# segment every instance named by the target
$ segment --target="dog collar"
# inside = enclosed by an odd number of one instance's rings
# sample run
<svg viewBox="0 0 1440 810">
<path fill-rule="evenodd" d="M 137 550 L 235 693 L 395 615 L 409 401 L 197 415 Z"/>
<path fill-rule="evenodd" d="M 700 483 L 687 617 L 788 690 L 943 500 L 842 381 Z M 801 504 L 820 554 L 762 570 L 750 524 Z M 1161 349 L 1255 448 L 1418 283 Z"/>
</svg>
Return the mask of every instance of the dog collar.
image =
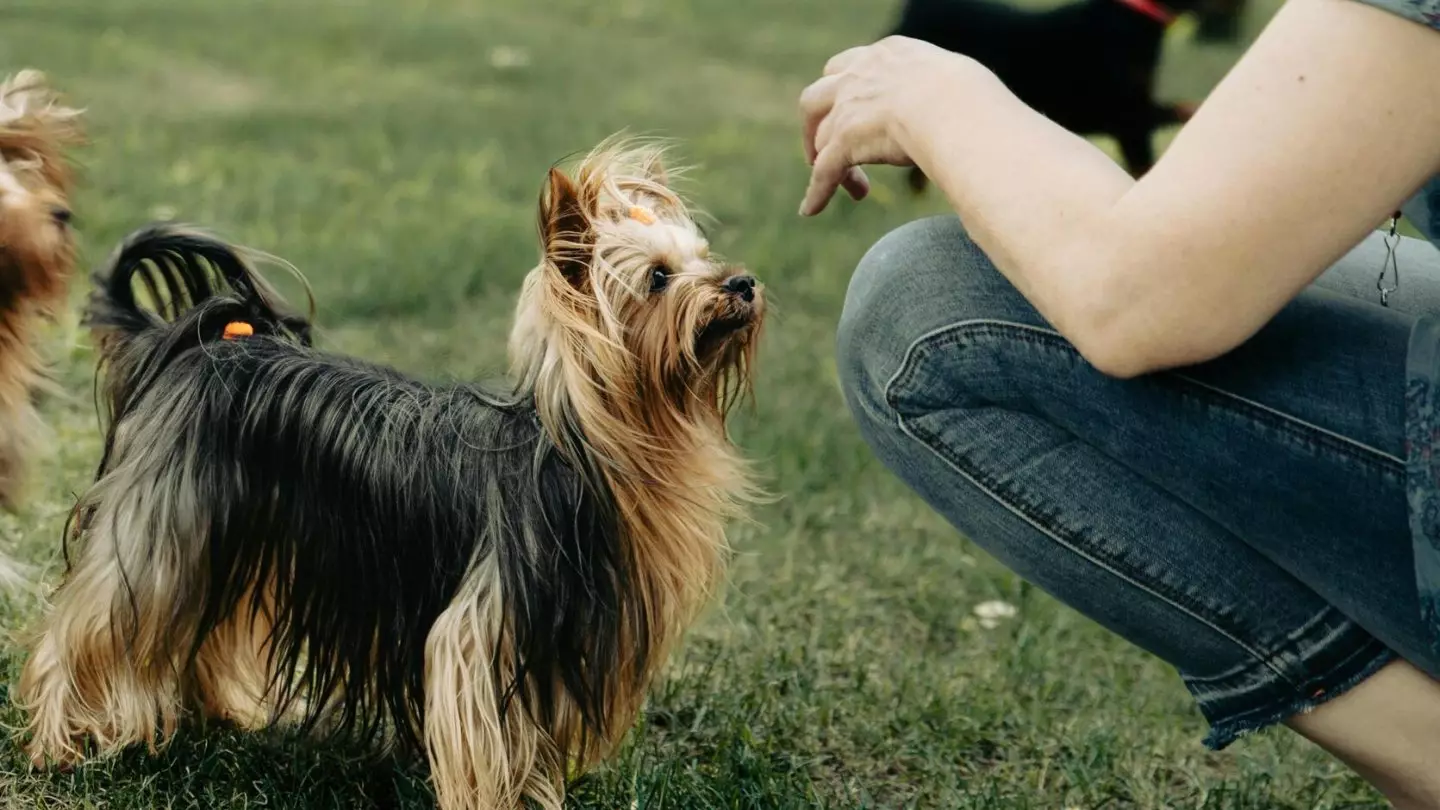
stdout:
<svg viewBox="0 0 1440 810">
<path fill-rule="evenodd" d="M 1155 0 L 1116 0 L 1121 4 L 1159 23 L 1163 26 L 1168 26 L 1175 21 L 1178 15 L 1172 10 Z"/>
</svg>

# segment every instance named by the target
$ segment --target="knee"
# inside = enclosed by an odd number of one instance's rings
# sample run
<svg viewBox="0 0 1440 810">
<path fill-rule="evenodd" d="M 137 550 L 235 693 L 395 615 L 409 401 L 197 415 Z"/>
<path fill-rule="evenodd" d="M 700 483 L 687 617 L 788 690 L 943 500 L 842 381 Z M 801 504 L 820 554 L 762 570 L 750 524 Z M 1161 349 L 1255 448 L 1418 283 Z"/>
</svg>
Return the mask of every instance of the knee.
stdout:
<svg viewBox="0 0 1440 810">
<path fill-rule="evenodd" d="M 942 216 L 911 222 L 886 234 L 864 255 L 851 278 L 837 333 L 837 364 L 841 385 L 853 414 L 863 423 L 875 425 L 892 423 L 885 388 L 900 367 L 910 346 L 928 332 L 966 317 L 965 309 L 988 297 L 977 288 L 992 286 L 997 276 L 986 258 L 968 237 L 956 217 Z"/>
</svg>

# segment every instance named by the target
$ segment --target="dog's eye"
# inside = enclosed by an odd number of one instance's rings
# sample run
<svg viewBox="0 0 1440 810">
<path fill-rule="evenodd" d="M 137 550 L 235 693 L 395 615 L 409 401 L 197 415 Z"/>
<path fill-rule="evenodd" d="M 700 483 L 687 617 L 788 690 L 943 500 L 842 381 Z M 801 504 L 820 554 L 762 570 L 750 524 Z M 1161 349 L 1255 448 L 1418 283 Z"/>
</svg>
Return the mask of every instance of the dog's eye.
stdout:
<svg viewBox="0 0 1440 810">
<path fill-rule="evenodd" d="M 665 289 L 669 282 L 670 278 L 670 272 L 668 268 L 663 265 L 656 265 L 651 269 L 650 284 L 650 293 L 656 293 Z"/>
</svg>

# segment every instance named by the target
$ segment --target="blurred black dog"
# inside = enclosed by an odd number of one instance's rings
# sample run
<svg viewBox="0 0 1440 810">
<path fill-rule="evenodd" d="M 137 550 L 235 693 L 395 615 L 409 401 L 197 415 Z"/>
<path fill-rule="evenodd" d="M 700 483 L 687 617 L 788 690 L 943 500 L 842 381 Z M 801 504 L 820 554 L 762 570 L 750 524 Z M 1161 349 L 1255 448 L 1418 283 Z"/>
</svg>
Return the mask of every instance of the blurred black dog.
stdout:
<svg viewBox="0 0 1440 810">
<path fill-rule="evenodd" d="M 1169 0 L 1166 6 L 1155 0 L 1084 0 L 1044 11 L 1023 10 L 991 0 L 906 0 L 900 21 L 891 33 L 924 41 L 973 58 L 994 72 L 1016 96 L 1066 129 L 1081 135 L 1102 134 L 1115 137 L 1129 171 L 1138 177 L 1154 165 L 1153 131 L 1188 119 L 1196 104 L 1161 104 L 1152 95 L 1165 30 L 1181 14 L 1192 11 L 1200 18 L 1196 37 L 1204 41 L 1234 41 L 1246 0 Z M 925 189 L 926 178 L 918 168 L 909 177 L 916 192 Z"/>
</svg>

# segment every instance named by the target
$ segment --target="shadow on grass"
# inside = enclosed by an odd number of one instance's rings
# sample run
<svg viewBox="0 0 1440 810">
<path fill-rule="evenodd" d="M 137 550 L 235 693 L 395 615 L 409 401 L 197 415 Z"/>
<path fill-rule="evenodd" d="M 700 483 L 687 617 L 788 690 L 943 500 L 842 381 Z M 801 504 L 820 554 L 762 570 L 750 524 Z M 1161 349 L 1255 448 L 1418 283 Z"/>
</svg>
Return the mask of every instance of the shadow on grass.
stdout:
<svg viewBox="0 0 1440 810">
<path fill-rule="evenodd" d="M 417 810 L 435 807 L 423 758 L 378 756 L 352 746 L 307 742 L 284 734 L 248 734 L 196 723 L 181 729 L 161 751 L 152 755 L 141 746 L 65 771 L 32 771 L 16 736 L 0 748 L 0 807 L 11 808 L 3 799 L 24 795 L 26 807 L 271 808 L 301 810 L 320 808 Z M 572 782 L 567 807 L 580 809 L 625 808 L 704 810 L 791 810 L 838 807 L 816 791 L 809 763 L 765 739 L 765 729 L 753 725 L 766 713 L 745 701 L 708 701 L 704 687 L 714 672 L 707 666 L 667 681 L 613 760 Z M 24 721 L 9 697 L 13 681 L 0 685 L 0 716 L 11 730 Z"/>
<path fill-rule="evenodd" d="M 139 747 L 67 771 L 28 772 L 28 763 L 17 745 L 11 742 L 3 757 L 5 771 L 18 776 L 31 807 L 47 807 L 46 798 L 70 806 L 200 808 L 264 807 L 269 808 L 429 808 L 435 806 L 422 763 L 406 763 L 393 758 L 381 759 L 344 748 L 308 745 L 289 739 L 186 728 L 155 756 Z"/>
</svg>

